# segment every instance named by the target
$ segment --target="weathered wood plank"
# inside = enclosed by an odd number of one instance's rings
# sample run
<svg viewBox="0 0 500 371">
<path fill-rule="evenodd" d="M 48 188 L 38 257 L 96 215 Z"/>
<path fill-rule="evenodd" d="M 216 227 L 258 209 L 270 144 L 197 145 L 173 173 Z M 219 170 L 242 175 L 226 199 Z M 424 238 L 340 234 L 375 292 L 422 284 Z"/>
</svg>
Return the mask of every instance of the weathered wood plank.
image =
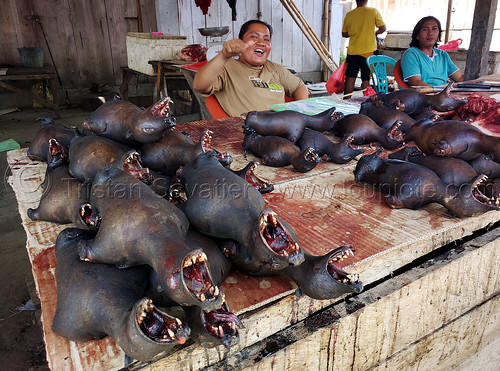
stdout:
<svg viewBox="0 0 500 371">
<path fill-rule="evenodd" d="M 273 28 L 272 45 L 272 49 L 270 54 L 269 59 L 276 63 L 283 65 L 285 64 L 284 47 L 285 40 L 284 23 L 284 8 L 279 0 L 273 0 L 271 3 L 272 7 L 270 13 L 273 21 L 272 24 Z M 270 21 L 266 18 L 263 19 L 268 22 Z"/>
<path fill-rule="evenodd" d="M 433 369 L 446 370 L 497 370 L 500 363 L 500 353 L 498 352 L 500 343 L 500 318 L 498 314 L 500 310 L 500 295 L 489 300 L 444 326 L 433 333 L 381 363 L 379 366 L 373 368 L 373 370 L 403 369 L 410 366 L 414 369 L 429 370 Z"/>
<path fill-rule="evenodd" d="M 482 342 L 488 344 L 482 348 L 476 353 L 461 364 L 456 367 L 456 371 L 467 371 L 476 369 L 481 370 L 495 371 L 498 369 L 498 365 L 500 365 L 500 352 L 498 351 L 500 348 L 500 335 L 498 332 L 499 326 L 497 325 L 496 331 L 493 339 L 486 341 Z"/>
<path fill-rule="evenodd" d="M 464 79 L 467 80 L 475 79 L 479 77 L 487 74 L 488 60 L 489 51 L 492 37 L 498 0 L 477 0 L 475 7 L 472 28 L 471 40 L 475 40 L 470 44 L 467 56 Z"/>
<path fill-rule="evenodd" d="M 460 365 L 489 345 L 496 342 L 499 336 L 500 320 L 500 282 L 499 265 L 500 229 L 493 231 L 428 261 L 398 276 L 353 297 L 348 301 L 331 306 L 327 310 L 276 334 L 213 366 L 210 370 L 220 369 L 228 365 L 239 365 L 234 369 L 268 370 L 277 367 L 288 370 L 329 370 L 404 369 L 411 365 L 415 369 L 431 369 L 437 365 L 442 369 L 451 369 Z"/>
</svg>

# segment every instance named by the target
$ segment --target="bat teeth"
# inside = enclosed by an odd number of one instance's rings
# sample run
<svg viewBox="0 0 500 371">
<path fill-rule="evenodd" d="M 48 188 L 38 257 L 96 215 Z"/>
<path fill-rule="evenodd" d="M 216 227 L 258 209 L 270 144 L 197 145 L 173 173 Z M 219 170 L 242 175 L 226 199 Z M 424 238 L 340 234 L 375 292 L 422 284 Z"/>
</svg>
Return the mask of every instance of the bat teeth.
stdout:
<svg viewBox="0 0 500 371">
<path fill-rule="evenodd" d="M 203 302 L 207 299 L 206 298 L 204 294 L 202 292 L 199 296 L 199 300 Z"/>
<path fill-rule="evenodd" d="M 168 335 L 171 337 L 169 338 L 175 339 L 175 334 L 171 329 L 167 329 Z"/>
<path fill-rule="evenodd" d="M 222 327 L 222 326 L 219 325 L 218 330 L 219 328 L 219 336 L 222 337 L 224 336 L 224 331 Z"/>
<path fill-rule="evenodd" d="M 182 321 L 180 319 L 176 318 L 175 319 L 175 320 L 178 326 L 182 326 Z"/>
<path fill-rule="evenodd" d="M 210 326 L 211 330 L 218 336 L 219 336 L 219 332 L 218 327 L 212 326 Z"/>
<path fill-rule="evenodd" d="M 359 280 L 359 274 L 351 274 L 347 275 L 347 276 L 349 280 L 349 283 L 356 282 L 360 281 Z"/>
<path fill-rule="evenodd" d="M 268 222 L 274 226 L 278 225 L 277 224 L 277 219 L 275 215 L 276 214 L 270 214 L 268 220 Z"/>
<path fill-rule="evenodd" d="M 214 286 L 214 290 L 213 294 L 214 296 L 218 296 L 220 292 L 219 293 L 219 288 L 216 286 Z"/>
<path fill-rule="evenodd" d="M 137 319 L 137 321 L 139 325 L 142 324 L 146 316 L 146 311 L 145 313 L 144 308 L 142 308 L 142 310 Z"/>
</svg>

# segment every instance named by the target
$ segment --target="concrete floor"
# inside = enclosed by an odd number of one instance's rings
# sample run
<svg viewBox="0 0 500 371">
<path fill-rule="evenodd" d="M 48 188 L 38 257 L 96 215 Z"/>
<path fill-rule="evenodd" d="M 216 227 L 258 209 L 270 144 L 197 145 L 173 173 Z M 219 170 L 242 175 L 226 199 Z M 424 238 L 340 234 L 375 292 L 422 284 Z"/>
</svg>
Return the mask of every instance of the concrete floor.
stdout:
<svg viewBox="0 0 500 371">
<path fill-rule="evenodd" d="M 11 370 L 48 370 L 39 318 L 39 305 L 37 306 L 31 267 L 25 246 L 26 242 L 26 235 L 22 225 L 13 190 L 6 180 L 10 173 L 6 160 L 6 152 L 0 152 L 0 170 L 3 175 L 3 180 L 0 190 L 0 235 L 3 241 L 0 245 L 0 312 L 0 359 L 2 363 L 0 369 Z M 78 108 L 68 108 L 60 112 L 39 108 L 23 109 L 17 112 L 0 115 L 0 142 L 11 138 L 18 142 L 22 148 L 27 148 L 40 127 L 35 120 L 39 117 L 49 117 L 66 126 L 80 125 L 90 112 Z M 19 307 L 25 305 L 33 296 L 36 310 L 20 310 Z"/>
</svg>

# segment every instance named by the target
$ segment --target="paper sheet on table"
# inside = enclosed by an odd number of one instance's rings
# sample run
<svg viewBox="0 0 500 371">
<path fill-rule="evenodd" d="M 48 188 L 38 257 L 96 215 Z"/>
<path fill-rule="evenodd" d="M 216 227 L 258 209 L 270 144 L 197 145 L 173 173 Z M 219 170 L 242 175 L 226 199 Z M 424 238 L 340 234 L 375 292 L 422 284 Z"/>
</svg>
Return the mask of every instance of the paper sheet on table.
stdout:
<svg viewBox="0 0 500 371">
<path fill-rule="evenodd" d="M 274 104 L 268 107 L 270 110 L 275 111 L 291 110 L 310 115 L 314 115 L 322 112 L 332 107 L 336 107 L 336 112 L 341 112 L 345 115 L 350 114 L 358 114 L 360 109 L 360 104 L 355 102 L 346 102 L 335 95 L 318 97 L 278 104 Z"/>
</svg>

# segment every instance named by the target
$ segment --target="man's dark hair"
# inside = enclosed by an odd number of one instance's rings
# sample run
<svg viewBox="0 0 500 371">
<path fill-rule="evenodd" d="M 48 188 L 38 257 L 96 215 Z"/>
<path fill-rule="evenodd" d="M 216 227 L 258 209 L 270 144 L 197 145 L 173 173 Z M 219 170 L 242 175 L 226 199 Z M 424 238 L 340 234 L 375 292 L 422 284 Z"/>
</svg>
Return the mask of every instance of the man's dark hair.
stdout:
<svg viewBox="0 0 500 371">
<path fill-rule="evenodd" d="M 246 22 L 241 26 L 240 31 L 238 37 L 239 39 L 243 39 L 243 36 L 247 31 L 250 25 L 256 23 L 261 24 L 265 26 L 269 29 L 269 33 L 271 37 L 273 32 L 272 27 L 267 23 L 263 21 L 257 20 L 250 20 Z"/>
<path fill-rule="evenodd" d="M 429 21 L 427 20 L 432 20 L 436 21 L 439 31 L 439 33 L 437 41 L 434 46 L 434 48 L 438 48 L 438 43 L 436 43 L 441 41 L 441 38 L 442 30 L 440 21 L 435 17 L 431 16 L 427 16 L 418 21 L 418 22 L 415 26 L 412 33 L 412 39 L 410 43 L 410 47 L 415 47 L 419 48 L 420 44 L 419 45 L 419 41 L 417 38 L 425 22 Z"/>
</svg>

